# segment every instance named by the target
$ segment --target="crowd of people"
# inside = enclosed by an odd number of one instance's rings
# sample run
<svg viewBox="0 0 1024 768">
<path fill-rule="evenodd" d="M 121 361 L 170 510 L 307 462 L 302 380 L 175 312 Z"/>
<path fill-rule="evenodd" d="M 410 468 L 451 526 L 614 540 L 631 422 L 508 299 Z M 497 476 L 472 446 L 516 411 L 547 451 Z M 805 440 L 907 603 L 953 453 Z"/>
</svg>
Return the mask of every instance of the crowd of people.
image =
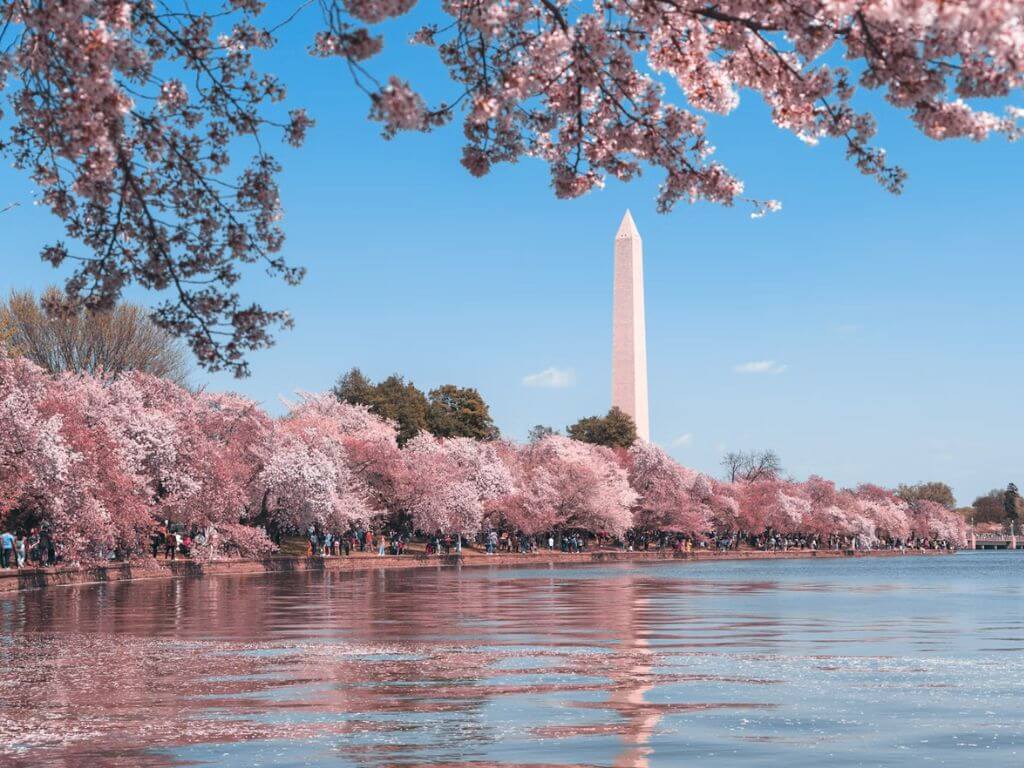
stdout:
<svg viewBox="0 0 1024 768">
<path fill-rule="evenodd" d="M 881 550 L 956 550 L 958 545 L 946 539 L 914 537 L 903 538 L 877 537 L 869 542 L 858 536 L 833 534 L 826 536 L 807 534 L 783 534 L 769 530 L 757 535 L 750 535 L 742 532 L 719 535 L 711 531 L 703 537 L 676 536 L 672 545 L 675 550 L 730 550 L 744 548 L 765 551 L 816 550 L 832 551 Z M 659 549 L 666 546 L 665 533 L 657 538 Z M 649 549 L 650 540 L 643 536 L 641 549 Z"/>
<path fill-rule="evenodd" d="M 156 559 L 161 552 L 165 559 L 175 560 L 179 554 L 186 558 L 191 555 L 195 546 L 202 546 L 206 544 L 207 534 L 205 530 L 196 526 L 186 527 L 179 524 L 173 524 L 169 521 L 165 521 L 160 525 L 154 528 L 150 536 L 151 555 Z"/>
<path fill-rule="evenodd" d="M 531 554 L 546 550 L 575 553 L 604 549 L 627 551 L 720 552 L 739 549 L 767 551 L 816 550 L 833 551 L 884 550 L 956 550 L 956 543 L 945 539 L 913 537 L 905 538 L 879 538 L 867 543 L 856 536 L 836 535 L 783 534 L 769 530 L 758 534 L 709 532 L 700 535 L 630 530 L 620 539 L 601 531 L 593 534 L 583 530 L 537 535 L 491 528 L 474 538 L 438 531 L 428 535 L 412 530 L 402 531 L 387 527 L 375 532 L 371 527 L 355 527 L 341 533 L 326 531 L 311 525 L 305 533 L 306 555 L 312 557 L 338 557 L 361 553 L 375 554 L 380 557 L 402 555 L 412 551 L 429 556 L 459 554 L 466 548 L 482 550 L 487 554 Z M 52 539 L 45 528 L 25 532 L 0 532 L 0 569 L 57 565 L 59 561 Z M 212 531 L 196 526 L 187 527 L 164 520 L 153 528 L 150 539 L 152 557 L 173 560 L 190 557 L 212 537 Z M 108 559 L 117 559 L 117 553 L 111 552 Z"/>
<path fill-rule="evenodd" d="M 505 554 L 531 554 L 543 551 L 559 551 L 563 553 L 579 553 L 603 549 L 625 551 L 721 552 L 740 549 L 783 552 L 797 550 L 847 551 L 898 550 L 957 550 L 956 543 L 945 539 L 912 537 L 906 539 L 882 537 L 868 542 L 857 536 L 831 535 L 783 534 L 769 530 L 756 535 L 741 532 L 723 533 L 709 531 L 700 536 L 668 532 L 629 531 L 620 539 L 602 531 L 591 533 L 583 530 L 535 535 L 491 528 L 475 537 L 468 537 L 437 531 L 431 535 L 416 531 L 401 533 L 391 529 L 377 533 L 367 529 L 353 529 L 343 534 L 331 534 L 309 527 L 307 554 L 313 556 L 347 556 L 356 552 L 373 552 L 375 543 L 377 556 L 400 555 L 410 550 L 429 556 L 459 554 L 465 549 L 482 550 L 486 555 Z M 422 546 L 408 548 L 410 541 Z"/>
<path fill-rule="evenodd" d="M 373 552 L 382 557 L 388 554 L 397 556 L 402 554 L 408 537 L 393 530 L 386 530 L 376 533 L 370 528 L 359 527 L 350 529 L 342 534 L 322 530 L 316 526 L 310 525 L 306 533 L 308 556 L 348 556 L 354 552 Z"/>
<path fill-rule="evenodd" d="M 46 528 L 34 528 L 28 532 L 5 530 L 0 534 L 0 565 L 2 569 L 47 566 L 57 563 L 57 557 L 54 542 Z"/>
</svg>

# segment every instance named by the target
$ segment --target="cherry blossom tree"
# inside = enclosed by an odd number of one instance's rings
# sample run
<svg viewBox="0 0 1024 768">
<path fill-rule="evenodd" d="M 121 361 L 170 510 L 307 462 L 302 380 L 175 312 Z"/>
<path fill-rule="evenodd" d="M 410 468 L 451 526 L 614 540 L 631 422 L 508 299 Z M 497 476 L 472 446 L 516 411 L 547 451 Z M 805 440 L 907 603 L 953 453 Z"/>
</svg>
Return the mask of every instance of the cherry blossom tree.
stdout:
<svg viewBox="0 0 1024 768">
<path fill-rule="evenodd" d="M 580 442 L 552 434 L 522 448 L 515 493 L 505 500 L 502 513 L 512 526 L 527 533 L 536 533 L 554 530 L 579 529 L 621 535 L 632 525 L 631 509 L 637 501 L 637 494 L 629 485 L 627 474 L 612 449 Z"/>
<path fill-rule="evenodd" d="M 871 520 L 878 535 L 895 539 L 906 540 L 911 530 L 910 508 L 907 503 L 897 497 L 890 491 L 875 485 L 863 484 L 857 488 L 856 495 L 865 516 Z"/>
<path fill-rule="evenodd" d="M 691 495 L 695 503 L 699 504 L 711 522 L 715 530 L 735 533 L 743 530 L 740 515 L 741 511 L 739 493 L 737 487 L 731 483 L 722 482 L 701 473 L 695 480 L 691 489 Z"/>
<path fill-rule="evenodd" d="M 324 434 L 344 448 L 346 466 L 360 484 L 373 514 L 392 513 L 400 509 L 406 467 L 402 460 L 397 441 L 399 432 L 397 423 L 373 414 L 368 406 L 339 401 L 328 393 L 320 394 L 302 393 L 298 403 L 293 404 L 287 418 L 293 431 L 313 435 Z"/>
<path fill-rule="evenodd" d="M 301 436 L 291 435 L 286 432 L 277 438 L 276 445 L 258 480 L 260 486 L 266 488 L 270 518 L 281 529 L 292 532 L 302 531 L 310 525 L 337 532 L 346 531 L 352 524 L 369 519 L 370 512 L 365 493 L 345 464 L 342 447 L 318 440 L 304 440 Z"/>
<path fill-rule="evenodd" d="M 141 474 L 140 456 L 130 436 L 112 416 L 116 406 L 104 380 L 94 377 L 69 375 L 53 378 L 22 357 L 0 359 L 0 428 L 10 440 L 0 451 L 0 512 L 19 512 L 19 527 L 46 525 L 59 557 L 68 562 L 90 561 L 118 551 L 126 555 L 141 552 L 152 521 L 145 479 Z"/>
<path fill-rule="evenodd" d="M 852 523 L 849 515 L 850 507 L 847 497 L 838 490 L 833 482 L 817 476 L 812 476 L 802 485 L 810 504 L 810 509 L 804 524 L 807 530 L 813 533 L 825 536 L 836 533 L 846 534 L 850 532 Z"/>
<path fill-rule="evenodd" d="M 61 437 L 62 418 L 56 414 L 44 415 L 40 406 L 49 394 L 50 380 L 41 368 L 20 357 L 0 357 L 0 513 L 8 514 L 17 509 L 36 511 L 46 503 L 61 504 L 63 499 L 62 489 L 69 483 L 71 466 L 77 458 Z"/>
<path fill-rule="evenodd" d="M 402 495 L 405 508 L 411 513 L 415 526 L 426 532 L 440 531 L 444 533 L 473 534 L 481 529 L 485 511 L 495 501 L 510 494 L 513 488 L 513 477 L 494 443 L 465 438 L 438 439 L 424 432 L 405 444 L 402 454 L 405 470 Z"/>
<path fill-rule="evenodd" d="M 811 510 L 811 503 L 798 484 L 784 481 L 773 477 L 753 481 L 737 483 L 739 503 L 739 513 L 737 523 L 741 530 L 751 533 L 759 534 L 769 529 L 784 534 L 795 533 L 801 529 Z"/>
<path fill-rule="evenodd" d="M 259 559 L 277 551 L 277 547 L 262 527 L 233 523 L 219 523 L 214 530 L 214 541 L 211 545 L 214 549 L 213 555 L 235 556 L 246 559 Z"/>
<path fill-rule="evenodd" d="M 117 406 L 103 378 L 66 374 L 51 383 L 47 398 L 40 403 L 39 410 L 45 416 L 57 416 L 61 422 L 60 437 L 75 457 L 69 468 L 68 477 L 59 492 L 47 494 L 43 507 L 61 556 L 70 561 L 85 560 L 110 554 L 137 555 L 143 552 L 153 521 L 149 504 L 150 498 L 145 478 L 141 473 L 141 456 L 131 436 L 111 414 Z"/>
<path fill-rule="evenodd" d="M 41 188 L 41 202 L 63 221 L 68 239 L 43 248 L 44 260 L 77 266 L 67 286 L 69 304 L 108 309 L 130 282 L 161 293 L 154 319 L 167 330 L 186 338 L 203 366 L 246 374 L 245 353 L 271 343 L 274 329 L 291 325 L 287 312 L 244 302 L 236 285 L 251 264 L 293 285 L 304 273 L 282 257 L 281 210 L 271 138 L 299 146 L 313 121 L 301 106 L 285 105 L 285 85 L 256 66 L 256 57 L 275 47 L 277 30 L 303 12 L 321 14 L 310 52 L 319 59 L 338 60 L 368 97 L 369 118 L 381 123 L 386 138 L 400 131 L 428 131 L 459 118 L 466 141 L 461 162 L 474 176 L 529 156 L 548 164 L 556 196 L 574 198 L 602 185 L 608 177 L 629 182 L 650 165 L 664 174 L 657 207 L 667 211 L 680 201 L 752 202 L 755 216 L 780 207 L 774 200 L 747 198 L 742 182 L 715 158 L 707 117 L 733 113 L 744 91 L 765 101 L 774 124 L 808 143 L 835 138 L 858 169 L 897 193 L 906 176 L 875 143 L 876 121 L 866 107 L 865 91 L 877 91 L 930 139 L 1019 136 L 1020 107 L 1000 113 L 982 107 L 1019 94 L 1024 74 L 1021 0 L 798 0 L 606 0 L 596 3 L 567 0 L 448 0 L 412 38 L 412 43 L 433 48 L 454 85 L 449 98 L 431 105 L 403 73 L 374 73 L 388 22 L 411 11 L 414 0 L 297 0 L 269 5 L 259 0 L 221 0 L 202 5 L 148 0 L 0 0 L 0 88 L 8 97 L 0 147 Z"/>
<path fill-rule="evenodd" d="M 703 504 L 699 494 L 693 493 L 693 487 L 698 478 L 698 473 L 681 466 L 673 460 L 661 449 L 647 441 L 637 441 L 629 450 L 629 483 L 639 497 L 634 512 L 633 526 L 644 530 L 680 532 L 693 535 L 707 531 L 710 523 L 707 506 Z"/>
<path fill-rule="evenodd" d="M 913 502 L 910 521 L 911 531 L 914 535 L 924 539 L 935 539 L 948 541 L 958 546 L 965 545 L 967 538 L 967 527 L 963 516 L 934 501 L 924 499 Z"/>
<path fill-rule="evenodd" d="M 43 258 L 57 266 L 72 260 L 79 266 L 66 286 L 71 303 L 107 310 L 130 281 L 170 296 L 157 307 L 155 319 L 164 328 L 187 339 L 203 365 L 246 373 L 245 353 L 269 344 L 268 328 L 291 324 L 287 313 L 245 303 L 233 289 L 245 264 L 255 264 L 290 283 L 299 282 L 303 271 L 289 266 L 281 257 L 280 205 L 275 177 L 280 165 L 264 147 L 263 130 L 277 128 L 289 143 L 299 145 L 310 122 L 301 108 L 286 114 L 271 106 L 284 98 L 285 88 L 272 76 L 254 69 L 253 53 L 273 46 L 272 34 L 252 23 L 263 3 L 228 0 L 220 10 L 193 12 L 184 2 L 167 5 L 146 0 L 72 0 L 68 2 L 0 1 L 0 87 L 7 89 L 12 113 L 1 145 L 17 166 L 29 174 L 41 190 L 41 201 L 64 222 L 67 235 L 82 245 L 79 254 L 60 241 L 44 248 Z M 247 163 L 239 163 L 231 154 L 247 138 L 253 154 Z"/>
<path fill-rule="evenodd" d="M 236 521 L 247 512 L 251 497 L 251 484 L 260 471 L 271 429 L 269 417 L 253 402 L 240 396 L 224 394 L 192 393 L 168 381 L 142 374 L 130 374 L 117 379 L 111 386 L 125 404 L 119 417 L 141 445 L 144 469 L 154 496 L 155 512 L 159 517 L 198 526 L 224 521 Z"/>
<path fill-rule="evenodd" d="M 962 516 L 922 498 L 909 504 L 886 489 L 866 484 L 851 492 L 817 476 L 800 483 L 772 478 L 724 483 L 678 465 L 659 448 L 638 441 L 627 452 L 548 434 L 528 444 L 418 435 L 399 450 L 396 425 L 373 415 L 366 406 L 342 403 L 330 394 L 301 396 L 284 417 L 272 419 L 253 402 L 233 394 L 194 393 L 148 374 L 126 373 L 114 378 L 87 374 L 51 375 L 25 358 L 4 355 L 0 359 L 0 522 L 21 529 L 45 524 L 64 563 L 91 563 L 116 555 L 139 557 L 156 520 L 167 519 L 205 530 L 208 542 L 196 548 L 195 557 L 263 557 L 275 548 L 261 524 L 297 533 L 312 525 L 337 533 L 386 513 L 408 515 L 419 530 L 472 535 L 491 522 L 529 534 L 574 530 L 623 535 L 630 527 L 655 532 L 759 534 L 769 529 L 781 533 L 852 537 L 861 545 L 914 537 L 962 544 L 966 533 Z"/>
<path fill-rule="evenodd" d="M 358 523 L 365 524 L 373 514 L 369 489 L 354 467 L 347 443 L 373 440 L 394 441 L 394 431 L 363 407 L 340 402 L 329 395 L 304 395 L 287 416 L 276 423 L 268 457 L 255 485 L 272 522 L 280 528 L 289 531 L 303 531 L 309 524 L 339 533 Z"/>
</svg>

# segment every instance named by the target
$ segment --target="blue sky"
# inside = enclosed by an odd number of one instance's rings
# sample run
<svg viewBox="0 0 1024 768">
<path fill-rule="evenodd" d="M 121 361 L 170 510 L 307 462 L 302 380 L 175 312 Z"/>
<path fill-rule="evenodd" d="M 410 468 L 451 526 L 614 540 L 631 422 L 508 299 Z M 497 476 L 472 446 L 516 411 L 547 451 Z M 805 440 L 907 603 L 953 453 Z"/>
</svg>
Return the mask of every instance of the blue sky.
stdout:
<svg viewBox="0 0 1024 768">
<path fill-rule="evenodd" d="M 339 374 L 356 364 L 375 379 L 400 371 L 425 390 L 446 382 L 475 386 L 485 395 L 504 434 L 520 439 L 537 422 L 559 427 L 609 407 L 612 240 L 622 214 L 630 207 L 644 240 L 652 438 L 684 464 L 716 474 L 724 450 L 773 447 L 794 477 L 821 474 L 846 485 L 869 481 L 887 485 L 935 479 L 951 483 L 961 503 L 1010 480 L 1024 483 L 1022 318 L 1022 146 L 1003 141 L 934 143 L 918 134 L 904 116 L 881 106 L 879 143 L 911 173 L 904 195 L 894 198 L 848 164 L 838 143 L 809 147 L 769 124 L 765 107 L 749 93 L 733 116 L 712 121 L 718 158 L 746 182 L 748 195 L 782 200 L 782 212 L 754 221 L 744 207 L 682 206 L 667 216 L 654 212 L 658 172 L 571 202 L 554 199 L 544 164 L 527 160 L 475 180 L 460 167 L 460 128 L 384 141 L 365 117 L 367 106 L 339 65 L 292 56 L 267 62 L 290 83 L 290 103 L 307 105 L 318 123 L 302 151 L 281 148 L 287 256 L 310 270 L 303 285 L 291 289 L 255 276 L 242 285 L 246 296 L 291 310 L 297 325 L 273 349 L 252 355 L 252 378 L 241 381 L 197 371 L 194 380 L 213 389 L 235 389 L 281 412 L 280 396 L 328 388 Z M 0 170 L 1 203 L 21 203 L 0 220 L 0 288 L 42 288 L 60 277 L 37 257 L 41 245 L 61 236 L 55 220 L 32 204 L 31 185 L 8 167 Z M 433 94 L 447 92 L 431 53 L 399 44 L 410 23 L 391 24 L 390 53 L 377 70 L 394 66 Z M 553 368 L 566 373 L 559 387 L 526 386 L 523 378 Z M 300 48 L 310 33 L 311 17 L 287 32 L 285 44 Z M 737 367 L 760 362 L 760 372 L 739 372 Z"/>
</svg>

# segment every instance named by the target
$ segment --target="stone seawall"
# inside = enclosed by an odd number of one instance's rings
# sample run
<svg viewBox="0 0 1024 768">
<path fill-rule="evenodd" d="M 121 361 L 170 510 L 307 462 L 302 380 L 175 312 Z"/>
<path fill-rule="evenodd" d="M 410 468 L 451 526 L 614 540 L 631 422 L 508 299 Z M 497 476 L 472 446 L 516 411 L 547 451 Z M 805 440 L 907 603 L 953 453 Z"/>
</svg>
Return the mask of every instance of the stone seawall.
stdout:
<svg viewBox="0 0 1024 768">
<path fill-rule="evenodd" d="M 497 554 L 492 556 L 468 551 L 462 555 L 440 556 L 409 555 L 380 557 L 368 554 L 322 558 L 274 556 L 258 560 L 225 560 L 201 562 L 187 560 L 159 561 L 159 565 L 140 567 L 122 563 L 93 567 L 68 567 L 8 569 L 0 571 L 0 593 L 55 586 L 79 585 L 118 581 L 313 571 L 365 571 L 385 569 L 457 567 L 539 567 L 617 562 L 696 562 L 779 559 L 823 559 L 853 557 L 883 557 L 945 554 L 941 551 L 864 551 L 820 551 L 794 550 L 782 552 L 750 550 L 679 553 L 668 551 L 633 552 L 617 550 L 599 550 L 575 554 L 543 551 L 533 554 Z"/>
</svg>

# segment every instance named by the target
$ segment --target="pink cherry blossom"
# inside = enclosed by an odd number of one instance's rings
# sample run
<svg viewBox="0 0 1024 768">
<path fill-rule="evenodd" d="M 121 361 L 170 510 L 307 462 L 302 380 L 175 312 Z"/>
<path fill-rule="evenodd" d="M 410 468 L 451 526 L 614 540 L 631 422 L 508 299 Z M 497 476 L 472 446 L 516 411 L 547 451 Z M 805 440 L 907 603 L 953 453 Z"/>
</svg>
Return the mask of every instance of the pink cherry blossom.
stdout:
<svg viewBox="0 0 1024 768">
<path fill-rule="evenodd" d="M 357 454 L 350 452 L 349 445 L 377 441 L 392 445 L 395 431 L 362 407 L 342 403 L 328 395 L 305 395 L 275 427 L 264 465 L 255 482 L 257 493 L 268 512 L 271 521 L 286 531 L 301 532 L 311 525 L 339 533 L 356 524 L 367 522 L 373 513 L 370 490 L 357 466 Z"/>
<path fill-rule="evenodd" d="M 408 42 L 434 48 L 452 86 L 432 104 L 418 71 L 376 72 L 406 57 L 381 58 L 390 21 L 413 11 L 415 0 L 323 0 L 319 3 L 222 0 L 201 4 L 139 0 L 0 1 L 0 90 L 7 96 L 0 148 L 39 186 L 41 202 L 63 222 L 68 240 L 44 247 L 43 259 L 75 268 L 66 288 L 71 303 L 107 308 L 133 283 L 160 294 L 155 320 L 187 340 L 203 366 L 247 374 L 246 354 L 272 343 L 274 330 L 291 326 L 288 312 L 245 302 L 236 286 L 252 264 L 293 285 L 304 275 L 282 257 L 281 209 L 271 137 L 299 146 L 314 122 L 302 105 L 287 105 L 285 84 L 256 66 L 256 56 L 276 48 L 278 29 L 302 15 L 319 14 L 308 52 L 354 80 L 387 138 L 401 131 L 428 131 L 459 118 L 465 141 L 461 164 L 478 177 L 500 164 L 533 158 L 547 164 L 555 195 L 572 198 L 603 186 L 608 178 L 629 181 L 651 166 L 662 176 L 657 206 L 665 212 L 680 202 L 750 203 L 755 217 L 780 208 L 767 189 L 748 196 L 742 181 L 714 157 L 713 126 L 748 97 L 762 101 L 773 124 L 809 144 L 835 139 L 858 170 L 898 193 L 907 176 L 875 142 L 877 127 L 870 109 L 882 98 L 930 139 L 1020 137 L 1021 107 L 1010 103 L 1024 84 L 1024 3 L 1020 0 L 713 0 L 606 0 L 449 0 L 423 11 L 423 25 Z"/>
<path fill-rule="evenodd" d="M 910 509 L 908 504 L 889 491 L 874 485 L 866 484 L 860 486 L 856 492 L 857 498 L 866 517 L 871 520 L 878 535 L 898 539 L 905 540 L 911 533 Z"/>
<path fill-rule="evenodd" d="M 511 493 L 513 486 L 512 474 L 501 458 L 498 450 L 493 444 L 464 438 L 440 439 L 422 433 L 407 443 L 402 452 L 404 470 L 401 496 L 404 509 L 411 513 L 415 526 L 426 532 L 474 534 L 481 530 L 486 507 L 496 500 Z"/>
<path fill-rule="evenodd" d="M 701 488 L 694 491 L 699 475 L 673 461 L 662 449 L 645 441 L 637 441 L 629 450 L 629 482 L 638 495 L 633 524 L 643 530 L 680 532 L 692 535 L 705 532 L 710 529 L 709 507 L 703 503 L 704 494 Z"/>
<path fill-rule="evenodd" d="M 811 513 L 811 502 L 800 485 L 775 478 L 769 478 L 748 482 L 737 483 L 740 509 L 737 523 L 740 529 L 748 532 L 759 533 L 769 529 L 784 534 L 795 533 L 802 530 Z"/>
<path fill-rule="evenodd" d="M 617 535 L 623 534 L 632 524 L 631 508 L 637 502 L 637 494 L 630 488 L 627 474 L 611 449 L 579 442 L 560 436 L 549 436 L 521 448 L 515 479 L 515 492 L 505 498 L 500 512 L 513 528 L 529 533 L 536 533 L 560 529 L 582 529 L 594 532 L 604 531 Z"/>
<path fill-rule="evenodd" d="M 367 407 L 341 403 L 331 394 L 302 394 L 283 417 L 272 419 L 257 404 L 234 394 L 197 393 L 145 374 L 52 376 L 23 358 L 0 356 L 0 523 L 9 518 L 15 527 L 47 526 L 63 563 L 87 563 L 113 556 L 142 557 L 154 523 L 167 520 L 207 531 L 209 542 L 196 548 L 195 557 L 263 557 L 274 549 L 262 525 L 278 532 L 302 532 L 311 525 L 337 534 L 353 526 L 409 522 L 423 533 L 458 533 L 472 538 L 492 525 L 529 534 L 579 530 L 621 537 L 628 531 L 759 536 L 766 532 L 854 538 L 859 545 L 906 543 L 916 538 L 962 544 L 966 534 L 963 517 L 929 501 L 908 505 L 888 490 L 870 484 L 846 491 L 815 475 L 804 482 L 772 478 L 749 482 L 724 483 L 679 465 L 658 447 L 639 441 L 628 450 L 614 450 L 551 435 L 528 445 L 457 438 L 441 440 L 423 432 L 398 449 L 396 425 L 372 414 Z"/>
</svg>

